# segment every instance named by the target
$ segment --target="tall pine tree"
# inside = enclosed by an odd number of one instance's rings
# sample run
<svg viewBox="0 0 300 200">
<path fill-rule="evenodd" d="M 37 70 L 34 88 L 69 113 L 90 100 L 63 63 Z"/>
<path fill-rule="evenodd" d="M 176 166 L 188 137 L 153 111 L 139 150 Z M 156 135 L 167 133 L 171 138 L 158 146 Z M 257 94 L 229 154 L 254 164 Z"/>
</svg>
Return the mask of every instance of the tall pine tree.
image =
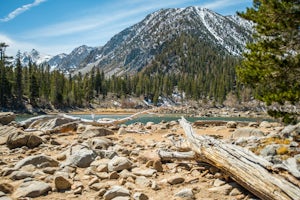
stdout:
<svg viewBox="0 0 300 200">
<path fill-rule="evenodd" d="M 300 98 L 300 0 L 254 0 L 252 8 L 248 8 L 246 12 L 239 14 L 244 18 L 254 22 L 256 31 L 254 37 L 254 42 L 247 45 L 248 50 L 244 55 L 244 59 L 241 66 L 236 67 L 239 80 L 244 83 L 249 85 L 257 91 L 256 97 L 270 105 L 276 102 L 284 105 L 287 101 L 293 103 L 298 102 Z M 291 114 L 285 113 L 281 113 L 285 120 L 289 118 Z M 279 113 L 272 113 L 277 115 Z"/>
</svg>

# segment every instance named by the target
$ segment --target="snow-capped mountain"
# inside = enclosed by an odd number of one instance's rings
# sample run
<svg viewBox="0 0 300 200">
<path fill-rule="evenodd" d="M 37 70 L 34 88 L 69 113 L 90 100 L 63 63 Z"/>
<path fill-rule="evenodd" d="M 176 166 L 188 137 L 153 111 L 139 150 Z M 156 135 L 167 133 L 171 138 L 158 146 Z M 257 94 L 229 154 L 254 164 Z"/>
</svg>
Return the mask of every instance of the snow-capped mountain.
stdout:
<svg viewBox="0 0 300 200">
<path fill-rule="evenodd" d="M 190 7 L 178 9 L 162 9 L 149 15 L 142 21 L 124 30 L 115 36 L 102 48 L 94 49 L 80 65 L 80 71 L 84 73 L 90 71 L 94 66 L 99 67 L 108 75 L 114 74 L 119 75 L 126 73 L 134 73 L 144 67 L 155 58 L 169 42 L 177 38 L 182 34 L 187 34 L 192 35 L 200 40 L 216 46 L 220 51 L 224 51 L 231 55 L 238 56 L 243 52 L 246 44 L 251 38 L 253 29 L 251 23 L 242 19 L 237 16 L 224 16 L 207 9 L 199 7 Z"/>
<path fill-rule="evenodd" d="M 89 47 L 85 45 L 83 45 L 81 46 L 76 48 L 69 54 L 62 54 L 55 56 L 47 62 L 50 65 L 51 69 L 57 69 L 62 71 L 66 73 L 70 72 L 77 68 L 82 61 L 87 57 L 94 48 L 93 47 Z"/>
<path fill-rule="evenodd" d="M 63 53 L 52 57 L 47 63 L 51 68 L 51 70 L 54 70 L 55 69 L 62 63 L 63 59 L 67 57 L 67 54 Z"/>
<path fill-rule="evenodd" d="M 24 66 L 26 66 L 30 63 L 28 62 L 35 63 L 38 65 L 46 62 L 50 60 L 52 56 L 45 54 L 43 54 L 34 49 L 33 49 L 29 52 L 25 52 L 20 55 L 21 64 Z"/>
</svg>

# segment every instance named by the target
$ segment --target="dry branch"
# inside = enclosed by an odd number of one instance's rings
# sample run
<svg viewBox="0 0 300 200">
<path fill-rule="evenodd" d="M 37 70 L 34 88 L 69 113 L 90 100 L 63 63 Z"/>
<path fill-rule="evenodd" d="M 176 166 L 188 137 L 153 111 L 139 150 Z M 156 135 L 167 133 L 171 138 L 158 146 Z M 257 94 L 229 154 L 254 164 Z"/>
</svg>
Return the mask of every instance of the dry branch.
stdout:
<svg viewBox="0 0 300 200">
<path fill-rule="evenodd" d="M 181 118 L 180 123 L 185 132 L 191 147 L 196 153 L 198 153 L 201 160 L 210 164 L 218 168 L 230 176 L 234 180 L 246 189 L 261 199 L 270 200 L 300 200 L 300 188 L 287 180 L 279 174 L 272 173 L 272 164 L 269 162 L 251 152 L 241 147 L 235 145 L 223 143 L 208 136 L 200 136 L 195 134 L 190 124 L 183 118 Z"/>
<path fill-rule="evenodd" d="M 196 156 L 195 152 L 191 151 L 187 152 L 174 152 L 174 151 L 172 152 L 164 150 L 158 150 L 157 152 L 161 159 L 161 160 L 165 161 L 177 159 L 175 160 L 194 160 L 195 158 L 195 154 Z"/>
</svg>

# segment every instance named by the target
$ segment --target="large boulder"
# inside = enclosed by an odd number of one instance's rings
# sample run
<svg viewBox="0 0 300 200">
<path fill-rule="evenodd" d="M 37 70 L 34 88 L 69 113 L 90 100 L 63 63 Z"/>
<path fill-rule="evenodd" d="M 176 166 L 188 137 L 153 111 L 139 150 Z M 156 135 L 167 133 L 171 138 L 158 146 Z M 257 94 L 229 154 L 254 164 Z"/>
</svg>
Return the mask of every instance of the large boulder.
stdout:
<svg viewBox="0 0 300 200">
<path fill-rule="evenodd" d="M 16 116 L 14 113 L 10 112 L 3 112 L 1 113 L 0 114 L 0 124 L 5 125 L 6 125 L 15 120 Z"/>
<path fill-rule="evenodd" d="M 19 129 L 15 127 L 11 126 L 0 126 L 0 145 L 6 144 L 9 134 L 10 136 L 11 134 L 16 132 L 20 130 Z"/>
<path fill-rule="evenodd" d="M 13 196 L 17 199 L 21 198 L 22 197 L 28 197 L 33 198 L 45 195 L 50 191 L 52 190 L 51 186 L 46 183 L 39 181 L 32 181 L 28 182 L 25 182 L 20 185 L 14 193 Z"/>
<path fill-rule="evenodd" d="M 108 162 L 108 169 L 110 172 L 115 171 L 121 171 L 125 169 L 131 169 L 133 165 L 131 161 L 128 158 L 124 157 L 114 157 L 113 159 Z"/>
<path fill-rule="evenodd" d="M 238 138 L 245 138 L 253 136 L 258 137 L 264 137 L 264 133 L 261 131 L 257 129 L 253 128 L 241 128 L 237 129 L 232 133 L 231 138 L 235 139 Z"/>
<path fill-rule="evenodd" d="M 66 161 L 65 162 L 62 166 L 76 166 L 81 168 L 85 168 L 89 167 L 92 162 L 94 161 L 97 156 L 96 152 L 91 149 L 87 148 L 86 146 L 78 145 L 77 146 L 71 147 L 71 148 L 67 153 L 68 156 Z"/>
<path fill-rule="evenodd" d="M 38 146 L 43 143 L 43 140 L 33 132 L 33 133 L 21 131 L 22 130 L 18 130 L 17 132 L 12 133 L 8 136 L 6 144 L 7 144 L 8 148 L 12 149 L 14 148 L 18 148 L 23 146 L 27 146 L 29 148 L 33 148 Z"/>
<path fill-rule="evenodd" d="M 89 125 L 85 127 L 80 127 L 80 131 L 79 129 L 78 132 L 79 134 L 81 130 L 83 130 L 80 137 L 83 139 L 93 138 L 94 137 L 98 137 L 112 135 L 115 133 L 111 130 L 106 128 L 100 127 Z"/>
<path fill-rule="evenodd" d="M 50 157 L 49 157 L 45 155 L 41 154 L 42 155 L 36 155 L 27 157 L 21 160 L 16 164 L 14 168 L 17 169 L 19 169 L 23 167 L 24 166 L 29 165 L 33 165 L 37 167 L 57 167 L 59 163 L 55 160 Z"/>
<path fill-rule="evenodd" d="M 52 130 L 58 127 L 71 122 L 77 121 L 77 119 L 60 116 L 59 115 L 57 116 L 47 115 L 45 116 L 40 116 L 32 118 L 31 118 L 20 123 L 22 126 L 28 129 L 33 129 L 44 130 L 44 131 L 48 130 Z"/>
</svg>

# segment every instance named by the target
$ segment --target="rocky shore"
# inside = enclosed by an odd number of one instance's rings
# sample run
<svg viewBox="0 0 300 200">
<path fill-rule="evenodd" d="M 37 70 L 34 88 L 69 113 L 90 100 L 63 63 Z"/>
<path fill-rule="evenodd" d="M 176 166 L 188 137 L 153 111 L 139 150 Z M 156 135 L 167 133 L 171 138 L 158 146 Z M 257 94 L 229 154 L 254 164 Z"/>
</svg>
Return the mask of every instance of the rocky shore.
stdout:
<svg viewBox="0 0 300 200">
<path fill-rule="evenodd" d="M 139 123 L 128 125 L 111 123 L 106 125 L 100 123 L 80 121 L 76 118 L 70 118 L 59 115 L 49 118 L 38 118 L 22 123 L 14 123 L 14 113 L 0 114 L 0 177 L 0 200 L 19 199 L 98 199 L 113 200 L 132 199 L 136 200 L 159 199 L 183 199 L 187 200 L 198 199 L 258 199 L 253 195 L 244 189 L 216 167 L 198 161 L 196 155 L 182 159 L 162 156 L 161 152 L 190 154 L 191 150 L 187 144 L 184 132 L 177 121 L 156 123 L 149 122 L 145 124 Z M 292 126 L 284 126 L 278 123 L 262 122 L 241 123 L 232 121 L 215 124 L 207 122 L 196 122 L 192 125 L 196 133 L 200 135 L 209 135 L 226 143 L 234 144 L 248 149 L 272 163 L 280 171 L 284 170 L 299 188 L 300 170 L 300 124 Z"/>
</svg>

